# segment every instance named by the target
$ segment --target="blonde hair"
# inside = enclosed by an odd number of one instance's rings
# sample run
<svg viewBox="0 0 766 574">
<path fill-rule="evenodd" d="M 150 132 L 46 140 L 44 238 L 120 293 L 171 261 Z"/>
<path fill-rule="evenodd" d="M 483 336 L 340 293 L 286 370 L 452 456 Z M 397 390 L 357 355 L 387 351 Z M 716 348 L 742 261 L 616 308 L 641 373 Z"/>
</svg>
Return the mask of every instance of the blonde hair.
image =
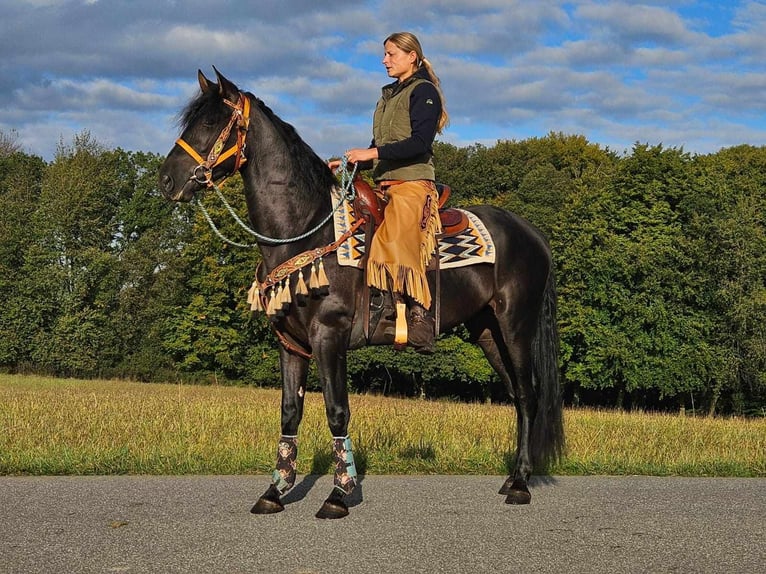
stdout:
<svg viewBox="0 0 766 574">
<path fill-rule="evenodd" d="M 384 45 L 390 41 L 400 49 L 408 53 L 415 52 L 417 59 L 416 64 L 418 68 L 424 67 L 431 81 L 437 89 L 441 100 L 442 106 L 441 116 L 438 123 L 437 132 L 442 134 L 442 130 L 449 124 L 449 116 L 447 112 L 445 100 L 440 84 L 438 76 L 436 75 L 430 62 L 424 57 L 421 45 L 417 37 L 413 34 L 409 32 L 397 32 L 388 36 L 384 41 Z"/>
</svg>

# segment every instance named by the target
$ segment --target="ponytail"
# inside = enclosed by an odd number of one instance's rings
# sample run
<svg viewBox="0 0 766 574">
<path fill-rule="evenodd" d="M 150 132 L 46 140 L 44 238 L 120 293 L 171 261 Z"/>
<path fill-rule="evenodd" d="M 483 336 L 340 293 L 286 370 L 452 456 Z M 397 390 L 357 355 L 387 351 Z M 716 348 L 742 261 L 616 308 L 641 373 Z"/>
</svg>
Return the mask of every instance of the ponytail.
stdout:
<svg viewBox="0 0 766 574">
<path fill-rule="evenodd" d="M 433 70 L 431 63 L 426 57 L 420 58 L 422 65 L 425 69 L 431 81 L 437 89 L 441 100 L 442 108 L 441 115 L 438 123 L 437 130 L 438 133 L 442 133 L 443 129 L 449 125 L 449 116 L 446 107 L 445 99 L 441 87 L 440 80 Z"/>
</svg>

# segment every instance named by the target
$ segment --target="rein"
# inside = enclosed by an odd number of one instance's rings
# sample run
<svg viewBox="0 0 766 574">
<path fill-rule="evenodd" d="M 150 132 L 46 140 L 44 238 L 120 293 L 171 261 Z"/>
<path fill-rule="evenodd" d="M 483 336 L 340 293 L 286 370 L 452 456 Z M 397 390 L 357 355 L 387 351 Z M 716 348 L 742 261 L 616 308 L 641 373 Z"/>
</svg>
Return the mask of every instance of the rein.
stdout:
<svg viewBox="0 0 766 574">
<path fill-rule="evenodd" d="M 356 170 L 356 165 L 350 173 L 344 164 L 341 168 L 341 193 L 337 204 L 325 218 L 312 228 L 300 235 L 288 238 L 275 238 L 263 235 L 254 230 L 238 216 L 236 212 L 226 200 L 218 186 L 212 181 L 210 185 L 234 220 L 241 228 L 261 242 L 277 245 L 297 242 L 314 234 L 328 222 L 342 206 L 345 201 L 353 201 L 356 196 L 356 191 L 352 183 Z M 198 197 L 195 201 L 214 233 L 224 242 L 237 247 L 247 248 L 256 247 L 258 243 L 247 244 L 239 243 L 229 239 L 223 235 L 213 221 L 209 213 Z"/>
</svg>

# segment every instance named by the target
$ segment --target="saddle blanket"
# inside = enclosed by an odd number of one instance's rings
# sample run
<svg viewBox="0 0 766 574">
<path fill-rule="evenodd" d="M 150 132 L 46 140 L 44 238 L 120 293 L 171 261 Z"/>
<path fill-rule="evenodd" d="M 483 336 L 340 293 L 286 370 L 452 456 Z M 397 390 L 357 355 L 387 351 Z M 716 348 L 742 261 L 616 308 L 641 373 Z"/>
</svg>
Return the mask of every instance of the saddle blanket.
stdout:
<svg viewBox="0 0 766 574">
<path fill-rule="evenodd" d="M 464 231 L 457 235 L 449 237 L 443 237 L 439 239 L 440 269 L 446 269 L 460 267 L 480 263 L 495 263 L 495 248 L 493 240 L 485 226 L 477 216 L 470 212 L 462 210 L 467 216 L 471 225 Z M 353 235 L 338 248 L 337 252 L 338 264 L 346 266 L 362 267 L 362 261 L 365 251 L 365 234 L 364 229 L 360 227 Z M 353 224 L 355 219 L 352 205 L 345 201 L 334 213 L 335 236 L 337 241 Z"/>
</svg>

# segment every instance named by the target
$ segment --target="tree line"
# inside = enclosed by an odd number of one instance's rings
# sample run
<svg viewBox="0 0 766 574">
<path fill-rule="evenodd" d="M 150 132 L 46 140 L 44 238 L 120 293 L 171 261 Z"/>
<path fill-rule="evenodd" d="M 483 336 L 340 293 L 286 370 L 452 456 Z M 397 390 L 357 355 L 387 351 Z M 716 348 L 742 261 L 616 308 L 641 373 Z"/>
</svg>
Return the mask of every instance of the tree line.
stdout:
<svg viewBox="0 0 766 574">
<path fill-rule="evenodd" d="M 738 146 L 703 155 L 657 145 L 637 144 L 621 154 L 577 136 L 552 133 L 544 137 L 460 147 L 437 141 L 434 153 L 439 180 L 452 186 L 451 206 L 491 203 L 521 214 L 541 229 L 551 241 L 558 287 L 562 378 L 566 404 L 753 415 L 766 413 L 766 147 Z M 157 170 L 163 158 L 155 154 L 105 148 L 84 131 L 69 144 L 61 143 L 51 163 L 22 151 L 7 134 L 0 134 L 0 369 L 6 372 L 38 373 L 66 377 L 115 377 L 149 381 L 217 382 L 266 386 L 279 386 L 277 343 L 264 318 L 249 311 L 245 296 L 260 256 L 257 249 L 235 248 L 219 240 L 195 206 L 166 202 L 157 189 Z M 350 352 L 349 385 L 353 391 L 402 395 L 502 401 L 506 393 L 478 349 L 467 342 L 465 331 L 458 329 L 440 338 L 435 356 L 429 357 L 379 347 Z M 249 241 L 213 195 L 202 199 L 224 234 L 242 243 Z M 245 215 L 241 184 L 235 177 L 223 189 L 229 201 Z"/>
</svg>

